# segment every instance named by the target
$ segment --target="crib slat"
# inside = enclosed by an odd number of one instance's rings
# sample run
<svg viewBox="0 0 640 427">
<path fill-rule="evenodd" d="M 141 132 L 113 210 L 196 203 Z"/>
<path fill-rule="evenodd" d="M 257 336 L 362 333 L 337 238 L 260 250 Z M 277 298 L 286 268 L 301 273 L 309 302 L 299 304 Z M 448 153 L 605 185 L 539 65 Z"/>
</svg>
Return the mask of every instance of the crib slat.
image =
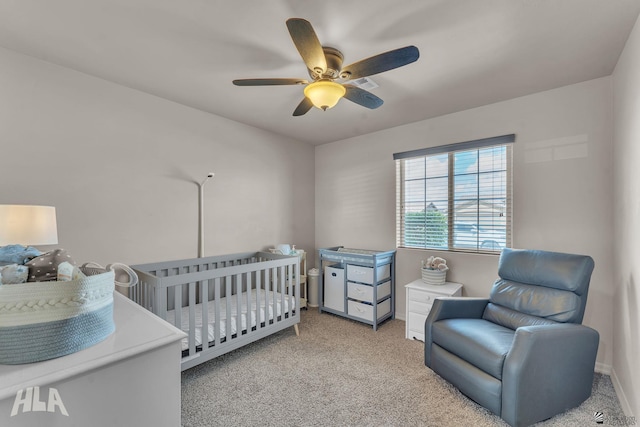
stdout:
<svg viewBox="0 0 640 427">
<path fill-rule="evenodd" d="M 232 285 L 232 276 L 225 276 L 225 290 L 226 312 L 225 319 L 226 327 L 225 338 L 228 343 L 232 338 L 233 333 L 231 325 L 231 307 Z"/>
<path fill-rule="evenodd" d="M 160 317 L 165 320 L 167 319 L 168 297 L 167 292 L 168 294 L 168 289 L 159 288 L 155 288 L 154 292 L 155 292 L 154 304 L 155 304 L 154 312 Z"/>
<path fill-rule="evenodd" d="M 196 315 L 195 311 L 196 303 L 196 283 L 188 283 L 188 295 L 189 317 L 189 331 L 188 335 L 189 347 L 189 355 L 195 355 L 196 351 L 196 339 L 195 334 L 196 324 L 195 319 Z M 207 330 L 203 329 L 201 335 Z M 203 337 L 202 342 L 206 341 Z"/>
<path fill-rule="evenodd" d="M 242 293 L 243 285 L 242 274 L 237 274 L 236 277 L 236 310 L 237 315 L 236 316 L 236 324 L 237 336 L 241 336 L 243 332 L 242 319 Z"/>
<path fill-rule="evenodd" d="M 261 307 L 262 281 L 264 272 L 265 271 L 261 269 L 256 272 L 256 282 L 255 286 L 256 290 L 256 331 L 260 330 L 262 326 L 261 324 L 262 320 L 260 312 L 261 312 Z"/>
<path fill-rule="evenodd" d="M 295 286 L 295 277 L 297 277 L 297 273 L 295 271 L 295 266 L 291 267 L 285 267 L 287 274 L 287 283 L 290 285 L 286 287 L 287 291 L 284 299 L 287 301 L 286 310 L 283 304 L 283 313 L 286 311 L 290 316 L 292 312 L 292 304 L 290 303 L 293 299 Z"/>
<path fill-rule="evenodd" d="M 301 281 L 302 276 L 306 274 L 306 272 L 302 271 L 302 266 L 299 262 L 295 264 L 296 273 L 294 298 L 292 306 L 292 313 L 300 308 L 301 308 L 301 304 L 300 299 L 303 292 L 300 281 Z M 305 289 L 304 294 L 308 302 L 308 291 Z"/>
<path fill-rule="evenodd" d="M 281 316 L 281 320 L 285 320 L 285 313 L 286 311 L 285 302 L 288 298 L 288 295 L 291 291 L 290 270 L 285 266 L 280 267 L 281 277 L 281 281 L 282 285 L 281 287 L 282 291 L 280 295 L 279 308 L 280 308 L 279 312 L 279 316 Z"/>
<path fill-rule="evenodd" d="M 274 323 L 278 321 L 278 307 L 280 304 L 279 298 L 280 298 L 284 291 L 283 287 L 283 282 L 284 276 L 282 273 L 282 267 L 275 267 L 277 279 L 276 280 L 276 286 L 274 295 L 273 316 L 273 321 Z"/>
<path fill-rule="evenodd" d="M 270 294 L 267 291 L 267 295 L 270 295 L 267 301 L 270 305 L 265 308 L 265 316 L 267 316 L 266 320 L 265 325 L 269 323 L 273 323 L 273 316 L 275 311 L 276 305 L 276 292 L 278 289 L 278 267 L 273 267 L 271 270 L 271 279 L 269 282 L 269 288 Z M 271 315 L 269 315 L 269 306 L 271 307 Z"/>
<path fill-rule="evenodd" d="M 279 312 L 278 307 L 280 307 L 280 297 L 281 299 L 284 292 L 284 287 L 282 283 L 284 279 L 284 274 L 282 274 L 282 267 L 276 267 L 276 269 L 278 276 L 276 287 L 276 292 L 273 299 L 273 321 L 274 323 L 278 321 L 278 316 Z"/>
<path fill-rule="evenodd" d="M 296 262 L 293 267 L 295 277 L 293 279 L 294 289 L 293 294 L 291 297 L 290 311 L 290 315 L 293 315 L 294 311 L 294 307 L 296 310 L 300 305 L 300 298 L 302 291 L 300 288 L 300 279 L 302 274 L 301 270 L 301 266 L 300 262 Z M 307 297 L 306 292 L 304 297 Z"/>
<path fill-rule="evenodd" d="M 216 346 L 219 346 L 221 342 L 221 335 L 220 331 L 221 327 L 220 312 L 221 306 L 220 308 L 221 291 L 220 287 L 221 287 L 221 278 L 214 278 L 214 290 L 215 318 L 214 337 Z"/>
<path fill-rule="evenodd" d="M 284 304 L 284 295 L 286 291 L 285 289 L 286 285 L 285 281 L 286 277 L 284 273 L 284 266 L 280 266 L 282 267 L 278 267 L 278 293 L 276 296 L 279 298 L 275 301 L 277 302 L 274 306 L 274 323 L 278 320 L 279 316 L 283 315 L 282 311 L 284 307 L 283 302 Z"/>
<path fill-rule="evenodd" d="M 180 329 L 182 329 L 182 286 L 174 286 L 174 304 L 175 322 L 175 326 Z"/>
<path fill-rule="evenodd" d="M 286 285 L 285 281 L 286 277 L 284 273 L 284 267 L 278 267 L 278 288 L 277 301 L 277 305 L 275 305 L 274 322 L 278 321 L 278 317 L 282 314 L 283 302 L 284 295 L 286 291 L 285 289 Z"/>
<path fill-rule="evenodd" d="M 245 273 L 246 297 L 246 321 L 247 327 L 246 329 L 248 334 L 252 332 L 253 324 L 253 315 L 254 317 L 252 306 L 252 287 L 251 272 Z"/>
<path fill-rule="evenodd" d="M 300 300 L 302 292 L 300 281 L 303 274 L 307 273 L 301 270 L 301 265 L 298 261 L 294 267 L 296 272 L 294 297 L 291 310 L 292 316 L 295 310 L 300 314 L 301 304 Z M 308 297 L 307 292 L 305 289 L 305 297 L 308 301 Z"/>
<path fill-rule="evenodd" d="M 208 294 L 209 280 L 204 280 L 200 282 L 200 291 L 201 313 L 202 324 L 201 329 L 201 342 L 203 350 L 209 347 L 208 326 L 209 322 L 208 317 Z"/>
<path fill-rule="evenodd" d="M 286 304 L 289 300 L 289 295 L 291 294 L 293 286 L 292 277 L 292 268 L 289 266 L 283 266 L 279 268 L 281 268 L 282 280 L 284 284 L 282 290 L 279 307 L 280 309 L 279 313 L 281 317 L 281 320 L 284 320 L 287 312 L 288 312 L 288 308 Z"/>
</svg>

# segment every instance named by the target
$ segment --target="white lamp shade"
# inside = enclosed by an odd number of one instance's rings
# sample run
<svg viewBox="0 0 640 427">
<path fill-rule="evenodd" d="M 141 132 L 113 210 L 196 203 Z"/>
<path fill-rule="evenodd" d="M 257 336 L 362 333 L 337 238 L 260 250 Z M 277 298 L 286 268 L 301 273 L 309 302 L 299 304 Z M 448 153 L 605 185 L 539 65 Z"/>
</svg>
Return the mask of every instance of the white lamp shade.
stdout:
<svg viewBox="0 0 640 427">
<path fill-rule="evenodd" d="M 310 84 L 305 87 L 304 92 L 305 96 L 310 99 L 314 106 L 323 110 L 330 108 L 336 105 L 339 100 L 343 97 L 346 92 L 345 88 L 343 85 L 333 82 L 325 80 L 321 80 Z"/>
<path fill-rule="evenodd" d="M 18 244 L 25 245 L 49 245 L 58 243 L 56 216 L 55 207 L 47 206 L 21 205 L 0 205 L 0 245 Z"/>
</svg>

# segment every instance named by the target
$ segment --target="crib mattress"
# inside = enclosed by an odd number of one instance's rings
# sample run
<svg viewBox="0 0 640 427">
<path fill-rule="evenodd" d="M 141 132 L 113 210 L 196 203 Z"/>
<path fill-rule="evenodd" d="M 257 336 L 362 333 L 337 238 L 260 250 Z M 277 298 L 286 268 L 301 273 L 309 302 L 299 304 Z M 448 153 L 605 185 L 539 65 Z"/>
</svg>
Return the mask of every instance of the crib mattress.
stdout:
<svg viewBox="0 0 640 427">
<path fill-rule="evenodd" d="M 247 330 L 247 318 L 249 318 L 250 329 L 257 325 L 258 313 L 261 324 L 269 321 L 289 311 L 289 304 L 295 310 L 295 297 L 284 294 L 284 302 L 281 294 L 276 292 L 274 305 L 274 296 L 272 291 L 268 291 L 268 301 L 265 297 L 266 291 L 261 289 L 259 303 L 257 299 L 258 293 L 254 288 L 251 292 L 251 311 L 247 310 L 247 292 L 240 293 L 241 303 L 241 312 L 238 317 L 237 295 L 229 296 L 231 308 L 230 319 L 231 335 L 236 335 L 238 331 L 243 332 Z M 206 304 L 196 304 L 194 308 L 195 314 L 195 336 L 196 346 L 202 346 L 202 312 L 204 306 L 207 310 L 207 324 L 208 342 L 213 342 L 215 338 L 216 301 L 210 301 Z M 189 306 L 181 308 L 181 325 L 176 325 L 176 315 L 175 310 L 167 311 L 167 321 L 189 334 Z M 220 313 L 220 340 L 227 336 L 227 297 L 219 299 Z M 188 336 L 182 340 L 182 351 L 189 348 Z M 241 320 L 238 326 L 238 319 Z"/>
</svg>

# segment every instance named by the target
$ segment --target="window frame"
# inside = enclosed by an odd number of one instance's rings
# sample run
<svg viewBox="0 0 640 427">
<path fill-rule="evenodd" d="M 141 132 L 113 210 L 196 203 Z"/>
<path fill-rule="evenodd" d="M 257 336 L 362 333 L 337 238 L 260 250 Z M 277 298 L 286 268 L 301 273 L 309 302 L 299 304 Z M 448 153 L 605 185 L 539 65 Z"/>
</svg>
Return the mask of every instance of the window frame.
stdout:
<svg viewBox="0 0 640 427">
<path fill-rule="evenodd" d="M 480 242 L 479 235 L 474 247 L 456 247 L 454 242 L 456 225 L 461 225 L 460 221 L 455 219 L 456 211 L 454 206 L 456 195 L 454 182 L 456 178 L 455 170 L 455 154 L 463 151 L 480 150 L 493 147 L 505 147 L 505 209 L 504 213 L 505 219 L 504 231 L 505 247 L 512 247 L 513 239 L 513 144 L 515 140 L 515 134 L 510 134 L 495 137 L 444 145 L 399 153 L 394 153 L 393 157 L 396 162 L 396 247 L 401 248 L 489 254 L 499 254 L 502 248 L 491 249 L 483 248 Z M 428 239 L 424 237 L 424 246 L 406 245 L 406 214 L 408 213 L 405 209 L 405 160 L 420 158 L 425 159 L 430 156 L 447 154 L 447 209 L 446 213 L 447 227 L 447 247 L 431 247 L 427 245 Z M 480 179 L 477 181 L 478 195 L 475 201 L 479 204 L 483 199 L 479 195 L 481 187 Z M 425 206 L 428 201 L 425 190 Z M 429 178 L 425 172 L 425 181 Z M 480 230 L 480 221 L 476 225 Z M 476 175 L 481 176 L 480 169 Z"/>
</svg>

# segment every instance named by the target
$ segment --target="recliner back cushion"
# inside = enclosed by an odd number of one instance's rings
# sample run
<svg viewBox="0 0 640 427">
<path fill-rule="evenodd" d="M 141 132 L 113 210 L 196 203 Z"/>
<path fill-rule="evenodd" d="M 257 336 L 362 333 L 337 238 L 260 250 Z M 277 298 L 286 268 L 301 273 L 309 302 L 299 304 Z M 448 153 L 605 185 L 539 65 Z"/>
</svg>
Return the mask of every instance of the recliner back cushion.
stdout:
<svg viewBox="0 0 640 427">
<path fill-rule="evenodd" d="M 549 325 L 559 323 L 554 321 L 530 315 L 491 303 L 488 303 L 482 317 L 483 319 L 507 328 L 514 330 L 523 326 Z"/>
<path fill-rule="evenodd" d="M 555 289 L 569 291 L 582 295 L 587 291 L 594 264 L 593 259 L 589 256 L 534 250 L 522 250 L 505 248 L 501 253 L 498 272 L 500 278 L 511 281 L 542 286 Z"/>
<path fill-rule="evenodd" d="M 490 302 L 525 314 L 558 322 L 570 322 L 580 313 L 581 307 L 581 298 L 572 292 L 515 282 L 503 279 L 499 279 L 494 284 L 490 294 Z"/>
<path fill-rule="evenodd" d="M 584 315 L 590 279 L 594 266 L 594 260 L 588 256 L 537 250 L 526 250 L 505 248 L 501 253 L 498 270 L 500 278 L 494 285 L 490 298 L 493 303 L 527 314 L 566 323 L 581 323 Z"/>
</svg>

